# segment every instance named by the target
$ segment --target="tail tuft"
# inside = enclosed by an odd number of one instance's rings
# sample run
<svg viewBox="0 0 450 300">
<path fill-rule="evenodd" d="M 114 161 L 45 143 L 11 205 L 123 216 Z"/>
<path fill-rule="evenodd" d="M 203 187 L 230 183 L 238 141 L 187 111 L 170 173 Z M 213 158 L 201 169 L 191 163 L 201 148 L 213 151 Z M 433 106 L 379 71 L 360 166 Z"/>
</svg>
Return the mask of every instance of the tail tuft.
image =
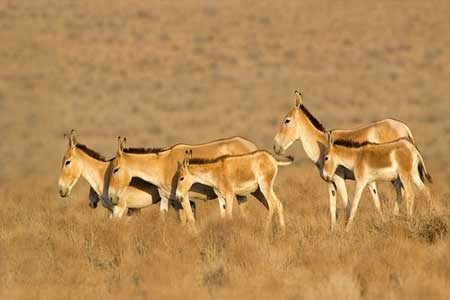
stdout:
<svg viewBox="0 0 450 300">
<path fill-rule="evenodd" d="M 432 177 L 429 173 L 428 171 L 424 166 L 423 162 L 421 161 L 418 166 L 418 169 L 420 177 L 423 183 L 424 181 L 425 183 L 425 178 L 427 179 L 429 183 L 433 183 L 433 181 Z"/>
</svg>

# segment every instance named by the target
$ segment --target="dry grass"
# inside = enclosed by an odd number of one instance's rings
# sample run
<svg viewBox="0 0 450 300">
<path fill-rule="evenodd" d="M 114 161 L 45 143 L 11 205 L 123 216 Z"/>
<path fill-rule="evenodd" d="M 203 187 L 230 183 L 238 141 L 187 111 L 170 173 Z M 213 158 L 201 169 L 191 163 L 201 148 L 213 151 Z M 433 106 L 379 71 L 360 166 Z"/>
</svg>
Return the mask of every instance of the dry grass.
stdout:
<svg viewBox="0 0 450 300">
<path fill-rule="evenodd" d="M 347 1 L 343 2 L 285 1 L 281 4 L 264 1 L 228 1 L 223 4 L 188 1 L 170 3 L 157 1 L 20 1 L 5 0 L 0 3 L 0 133 L 2 140 L 0 152 L 0 298 L 92 298 L 213 299 L 236 298 L 285 299 L 445 299 L 450 293 L 450 173 L 449 165 L 450 103 L 447 95 L 450 79 L 450 28 L 449 24 L 450 6 L 447 1 Z M 242 135 L 269 150 L 282 117 L 293 106 L 293 89 L 302 90 L 307 108 L 329 128 L 348 127 L 386 117 L 404 120 L 413 131 L 436 183 L 432 186 L 436 207 L 432 211 L 418 195 L 415 217 L 411 220 L 391 216 L 394 193 L 390 185 L 382 185 L 380 193 L 388 220 L 382 223 L 375 213 L 369 195 L 364 195 L 351 234 L 343 234 L 341 209 L 340 227 L 334 235 L 329 232 L 326 188 L 298 144 L 290 152 L 296 156 L 295 166 L 283 168 L 277 181 L 277 191 L 285 206 L 288 234 L 264 236 L 260 230 L 265 210 L 251 199 L 248 219 L 237 218 L 230 223 L 219 222 L 217 203 L 198 203 L 199 237 L 188 235 L 171 212 L 166 221 L 160 220 L 157 206 L 144 210 L 140 216 L 115 222 L 107 221 L 103 208 L 92 210 L 87 206 L 87 185 L 80 182 L 70 199 L 59 200 L 55 187 L 62 155 L 65 147 L 61 134 L 72 128 L 78 129 L 80 141 L 108 155 L 114 155 L 116 135 L 126 135 L 131 146 L 164 146 L 182 141 L 195 143 L 232 135 Z"/>
<path fill-rule="evenodd" d="M 246 220 L 239 217 L 229 223 L 219 221 L 217 203 L 199 203 L 199 216 L 201 231 L 199 236 L 192 236 L 180 227 L 173 213 L 163 222 L 156 207 L 145 210 L 140 216 L 113 222 L 106 220 L 102 209 L 92 210 L 86 206 L 84 194 L 76 194 L 69 200 L 59 200 L 53 191 L 38 191 L 43 185 L 30 185 L 38 193 L 30 196 L 15 189 L 3 191 L 0 229 L 1 249 L 0 297 L 61 298 L 145 298 L 167 299 L 184 297 L 222 299 L 226 298 L 297 299 L 364 299 L 445 298 L 449 292 L 450 260 L 449 209 L 431 212 L 420 202 L 417 216 L 411 221 L 401 217 L 389 216 L 385 224 L 377 218 L 371 203 L 363 203 L 354 228 L 350 234 L 345 234 L 341 228 L 333 234 L 328 231 L 327 208 L 322 193 L 316 198 L 305 186 L 322 184 L 316 179 L 303 179 L 300 188 L 288 188 L 278 192 L 285 201 L 288 228 L 286 236 L 279 236 L 276 230 L 266 238 L 261 230 L 265 211 L 257 201 L 250 201 L 250 216 Z M 280 186 L 288 186 L 287 180 L 281 181 Z"/>
</svg>

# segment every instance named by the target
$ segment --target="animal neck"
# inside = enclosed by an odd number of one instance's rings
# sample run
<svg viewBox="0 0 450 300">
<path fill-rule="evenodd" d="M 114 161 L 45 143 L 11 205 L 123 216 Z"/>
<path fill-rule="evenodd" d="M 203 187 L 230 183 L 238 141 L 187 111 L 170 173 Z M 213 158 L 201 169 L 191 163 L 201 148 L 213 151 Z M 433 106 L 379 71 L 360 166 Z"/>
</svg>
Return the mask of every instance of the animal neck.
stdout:
<svg viewBox="0 0 450 300">
<path fill-rule="evenodd" d="M 164 167 L 165 155 L 152 153 L 144 154 L 137 154 L 123 153 L 124 157 L 126 160 L 127 167 L 132 178 L 133 177 L 137 177 L 158 186 L 161 186 L 164 172 L 165 168 Z"/>
<path fill-rule="evenodd" d="M 98 195 L 102 195 L 104 183 L 104 176 L 108 167 L 109 162 L 101 161 L 91 157 L 87 154 L 82 151 L 78 151 L 78 155 L 83 162 L 83 166 L 82 170 L 81 175 L 96 192 Z"/>
<path fill-rule="evenodd" d="M 305 152 L 309 159 L 316 163 L 320 160 L 322 153 L 321 147 L 324 147 L 326 144 L 326 137 L 324 132 L 315 127 L 304 113 L 299 108 L 299 112 L 297 122 L 299 122 L 299 138 L 301 142 Z"/>
<path fill-rule="evenodd" d="M 216 186 L 215 178 L 213 175 L 214 170 L 217 168 L 217 165 L 213 163 L 208 163 L 210 164 L 194 164 L 189 166 L 189 171 L 190 175 L 194 178 L 194 182 L 210 186 Z"/>
</svg>

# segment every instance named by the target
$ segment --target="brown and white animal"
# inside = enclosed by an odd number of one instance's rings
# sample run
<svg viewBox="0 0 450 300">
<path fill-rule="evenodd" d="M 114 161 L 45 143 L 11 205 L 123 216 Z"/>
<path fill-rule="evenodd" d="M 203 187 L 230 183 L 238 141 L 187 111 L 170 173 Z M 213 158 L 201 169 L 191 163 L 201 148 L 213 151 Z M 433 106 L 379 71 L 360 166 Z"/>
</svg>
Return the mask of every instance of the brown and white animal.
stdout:
<svg viewBox="0 0 450 300">
<path fill-rule="evenodd" d="M 197 158 L 209 159 L 228 154 L 241 154 L 255 151 L 257 148 L 253 143 L 241 137 L 233 137 L 196 145 L 180 144 L 165 148 L 125 148 L 126 138 L 119 142 L 119 148 L 116 156 L 112 161 L 112 172 L 109 184 L 109 197 L 112 203 L 119 203 L 124 192 L 133 177 L 138 177 L 157 186 L 161 199 L 161 211 L 167 211 L 169 200 L 175 200 L 175 191 L 177 179 L 177 173 L 179 169 L 179 161 L 183 160 L 186 150 L 193 149 Z M 197 183 L 191 190 L 192 198 L 202 200 L 215 199 L 217 197 L 212 189 Z M 239 197 L 240 203 L 244 203 L 247 199 L 244 197 Z M 223 209 L 223 204 L 219 205 L 221 212 Z"/>
<path fill-rule="evenodd" d="M 425 166 L 422 156 L 416 146 L 407 139 L 403 138 L 390 142 L 379 144 L 367 142 L 360 143 L 351 141 L 339 141 L 334 142 L 334 132 L 327 133 L 328 146 L 325 151 L 323 173 L 326 180 L 332 182 L 338 165 L 341 165 L 353 172 L 356 183 L 355 193 L 350 217 L 345 230 L 349 231 L 358 207 L 362 192 L 366 185 L 378 181 L 396 181 L 400 182 L 396 186 L 403 186 L 406 198 L 408 216 L 412 216 L 414 203 L 414 193 L 412 187 L 412 182 L 425 194 L 430 204 L 431 202 L 431 195 L 428 188 L 424 183 L 424 177 L 431 183 L 432 181 L 431 177 Z M 398 206 L 401 200 L 401 196 L 397 200 L 396 209 L 398 213 Z M 399 190 L 396 195 L 401 195 Z"/>
<path fill-rule="evenodd" d="M 122 217 L 127 210 L 144 208 L 160 201 L 158 190 L 154 185 L 140 180 L 134 180 L 124 189 L 123 196 L 123 200 L 118 205 L 114 205 L 109 201 L 106 189 L 105 182 L 109 178 L 110 161 L 95 151 L 82 144 L 77 143 L 76 135 L 73 129 L 68 136 L 69 144 L 62 161 L 58 183 L 59 193 L 61 197 L 68 197 L 80 177 L 84 178 L 90 186 L 89 198 L 91 207 L 95 208 L 100 200 L 104 207 L 108 209 L 111 217 Z"/>
<path fill-rule="evenodd" d="M 277 133 L 274 140 L 274 151 L 278 154 L 282 154 L 297 140 L 301 141 L 306 154 L 311 161 L 316 165 L 322 177 L 321 171 L 323 165 L 324 151 L 327 144 L 324 126 L 308 111 L 303 102 L 302 95 L 297 91 L 295 91 L 296 103 L 294 108 L 287 114 L 282 123 L 281 127 Z M 370 141 L 376 143 L 380 143 L 392 141 L 404 137 L 410 140 L 414 145 L 415 142 L 410 130 L 407 125 L 399 121 L 392 119 L 386 119 L 366 125 L 346 130 L 341 129 L 332 131 L 335 139 L 352 140 L 356 142 Z M 331 229 L 334 228 L 336 221 L 336 190 L 341 196 L 346 212 L 347 219 L 352 209 L 348 201 L 347 190 L 345 184 L 345 179 L 354 180 L 353 172 L 344 167 L 338 166 L 333 180 L 334 184 L 328 182 L 331 223 Z M 369 186 L 375 205 L 381 214 L 380 204 L 376 185 L 373 181 Z"/>
<path fill-rule="evenodd" d="M 266 224 L 266 233 L 271 222 L 274 212 L 277 212 L 280 225 L 283 230 L 285 225 L 284 220 L 282 204 L 276 195 L 273 189 L 274 181 L 278 171 L 278 166 L 284 166 L 292 163 L 292 158 L 288 161 L 279 161 L 274 158 L 272 154 L 264 150 L 258 150 L 247 154 L 235 155 L 227 155 L 208 160 L 202 159 L 192 159 L 193 150 L 190 150 L 186 152 L 181 168 L 176 191 L 176 196 L 186 211 L 187 219 L 195 223 L 193 216 L 189 211 L 189 199 L 188 192 L 194 183 L 200 183 L 212 187 L 219 199 L 224 199 L 220 202 L 225 202 L 225 212 L 227 218 L 231 218 L 233 203 L 237 196 L 247 196 L 250 194 L 254 195 L 259 201 L 265 205 L 269 212 L 268 213 Z"/>
</svg>

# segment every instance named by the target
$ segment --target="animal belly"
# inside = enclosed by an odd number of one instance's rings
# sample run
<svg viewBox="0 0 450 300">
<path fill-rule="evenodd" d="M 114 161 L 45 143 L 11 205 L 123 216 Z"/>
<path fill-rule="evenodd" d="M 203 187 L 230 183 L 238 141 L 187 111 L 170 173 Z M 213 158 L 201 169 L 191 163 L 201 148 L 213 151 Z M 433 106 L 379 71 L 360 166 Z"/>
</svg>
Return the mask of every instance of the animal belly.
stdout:
<svg viewBox="0 0 450 300">
<path fill-rule="evenodd" d="M 154 202 L 153 196 L 151 194 L 138 190 L 132 191 L 128 191 L 127 189 L 126 200 L 126 206 L 129 208 L 142 208 L 147 207 L 153 204 Z"/>
<path fill-rule="evenodd" d="M 191 188 L 189 192 L 189 197 L 193 199 L 200 200 L 208 200 L 215 199 L 218 197 L 217 196 L 212 188 L 203 184 L 195 183 Z"/>
<path fill-rule="evenodd" d="M 396 169 L 397 168 L 381 168 L 379 169 L 373 170 L 370 175 L 370 180 L 377 181 L 377 180 L 384 181 L 390 181 L 394 180 L 398 177 L 398 173 Z"/>
<path fill-rule="evenodd" d="M 153 201 L 150 199 L 133 199 L 127 203 L 127 207 L 130 208 L 144 208 L 149 206 L 153 204 Z"/>
<path fill-rule="evenodd" d="M 236 195 L 243 196 L 249 195 L 250 194 L 254 192 L 258 189 L 258 185 L 257 182 L 253 181 L 249 181 L 241 183 L 238 186 L 234 187 L 234 191 Z"/>
</svg>

